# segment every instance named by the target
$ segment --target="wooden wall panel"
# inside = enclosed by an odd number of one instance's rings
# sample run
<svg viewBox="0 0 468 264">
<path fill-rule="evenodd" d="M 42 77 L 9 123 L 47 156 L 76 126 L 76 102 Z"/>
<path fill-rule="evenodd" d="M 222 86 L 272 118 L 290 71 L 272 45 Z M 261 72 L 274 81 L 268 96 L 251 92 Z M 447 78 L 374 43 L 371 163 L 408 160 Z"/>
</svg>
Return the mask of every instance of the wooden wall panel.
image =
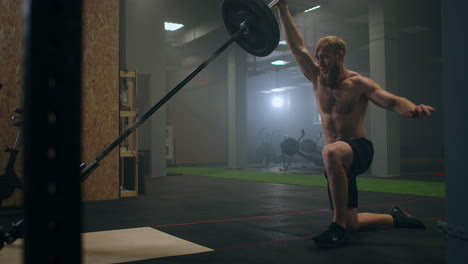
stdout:
<svg viewBox="0 0 468 264">
<path fill-rule="evenodd" d="M 82 97 L 82 156 L 83 162 L 90 162 L 118 137 L 119 122 L 118 95 L 119 53 L 119 0 L 85 0 L 83 8 L 83 37 L 82 42 L 83 50 Z M 8 146 L 12 147 L 16 138 L 17 128 L 10 125 L 9 119 L 16 108 L 21 108 L 23 79 L 22 66 L 22 44 L 23 32 L 22 1 L 12 0 L 1 0 L 0 5 L 0 81 L 4 86 L 0 91 L 0 147 Z M 118 149 L 112 152 L 101 162 L 101 166 L 93 173 L 83 185 L 83 200 L 100 200 L 117 199 L 119 195 L 119 166 Z M 4 202 L 2 206 L 12 206 L 21 205 L 23 200 L 21 191 L 17 191 L 11 198 Z M 5 168 L 8 158 L 8 153 L 0 152 L 0 169 Z M 21 151 L 15 168 L 18 174 L 22 179 L 22 154 Z"/>
<path fill-rule="evenodd" d="M 21 64 L 22 54 L 22 39 L 23 35 L 22 24 L 22 1 L 12 0 L 0 1 L 0 83 L 4 85 L 0 90 L 0 169 L 2 173 L 8 161 L 9 153 L 3 152 L 4 146 L 13 147 L 18 130 L 18 128 L 10 125 L 10 118 L 16 109 L 21 107 L 22 97 L 23 75 Z M 17 190 L 13 196 L 9 200 L 4 201 L 3 206 L 10 206 L 22 204 L 23 199 L 21 191 Z M 14 168 L 21 179 L 23 174 L 22 165 L 23 157 L 21 151 Z"/>
<path fill-rule="evenodd" d="M 119 0 L 85 0 L 83 12 L 83 76 L 82 82 L 83 88 L 83 108 L 82 115 L 83 129 L 82 133 L 83 161 L 89 163 L 119 136 L 119 58 Z M 102 160 L 98 169 L 92 173 L 83 186 L 83 200 L 98 200 L 117 199 L 119 195 L 119 164 L 118 147 Z"/>
</svg>

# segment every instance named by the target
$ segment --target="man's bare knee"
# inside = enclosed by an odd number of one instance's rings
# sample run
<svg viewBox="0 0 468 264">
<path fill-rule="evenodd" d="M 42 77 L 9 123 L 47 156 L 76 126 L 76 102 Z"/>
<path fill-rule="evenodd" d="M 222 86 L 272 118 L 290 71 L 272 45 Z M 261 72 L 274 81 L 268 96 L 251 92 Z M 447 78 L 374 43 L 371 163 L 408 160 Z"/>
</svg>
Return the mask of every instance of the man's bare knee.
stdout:
<svg viewBox="0 0 468 264">
<path fill-rule="evenodd" d="M 329 144 L 324 147 L 322 151 L 322 157 L 324 162 L 326 166 L 331 166 L 336 165 L 337 149 L 336 147 L 332 146 L 332 144 Z"/>
<path fill-rule="evenodd" d="M 322 151 L 322 156 L 326 169 L 340 169 L 344 167 L 349 167 L 352 160 L 352 149 L 347 143 L 340 141 L 325 145 Z"/>
</svg>

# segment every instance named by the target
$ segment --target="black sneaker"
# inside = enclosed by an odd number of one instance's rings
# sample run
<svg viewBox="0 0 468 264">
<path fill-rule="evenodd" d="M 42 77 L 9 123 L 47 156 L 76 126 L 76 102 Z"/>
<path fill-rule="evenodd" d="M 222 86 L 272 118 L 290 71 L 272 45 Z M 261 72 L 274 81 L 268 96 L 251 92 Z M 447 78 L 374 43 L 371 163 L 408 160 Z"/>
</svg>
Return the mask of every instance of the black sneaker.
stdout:
<svg viewBox="0 0 468 264">
<path fill-rule="evenodd" d="M 313 237 L 312 240 L 314 240 L 317 246 L 323 248 L 330 248 L 340 246 L 344 244 L 349 238 L 348 235 L 348 231 L 343 227 L 334 222 L 332 222 L 329 227 L 329 229 L 318 235 Z"/>
<path fill-rule="evenodd" d="M 394 226 L 396 227 L 411 228 L 415 228 L 426 229 L 426 228 L 423 222 L 419 219 L 411 215 L 397 206 L 393 206 L 390 210 L 390 214 L 392 215 L 394 222 Z"/>
</svg>

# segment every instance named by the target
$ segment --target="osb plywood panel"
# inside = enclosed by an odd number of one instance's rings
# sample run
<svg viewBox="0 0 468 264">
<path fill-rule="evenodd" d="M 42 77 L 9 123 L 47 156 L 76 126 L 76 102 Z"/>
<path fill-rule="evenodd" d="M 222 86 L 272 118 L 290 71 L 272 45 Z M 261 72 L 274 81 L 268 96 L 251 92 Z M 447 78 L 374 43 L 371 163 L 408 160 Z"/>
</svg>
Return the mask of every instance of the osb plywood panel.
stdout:
<svg viewBox="0 0 468 264">
<path fill-rule="evenodd" d="M 89 163 L 119 136 L 119 97 L 118 93 L 119 73 L 119 0 L 85 0 L 83 8 L 83 69 L 82 84 L 83 88 L 82 99 L 83 108 L 82 115 L 82 123 L 83 127 L 82 136 L 82 152 L 83 162 Z M 99 166 L 83 184 L 83 200 L 106 200 L 119 198 L 119 161 L 118 148 L 115 148 L 106 158 L 101 161 Z"/>
<path fill-rule="evenodd" d="M 105 0 L 99 1 L 85 0 L 83 10 L 83 52 L 82 99 L 82 154 L 84 162 L 90 162 L 114 140 L 118 137 L 118 127 L 119 123 L 118 110 L 118 99 L 119 11 L 119 0 Z M 1 14 L 0 19 L 0 60 L 3 64 L 0 68 L 0 83 L 4 84 L 0 91 L 0 147 L 8 146 L 13 147 L 18 129 L 10 125 L 10 118 L 16 108 L 21 108 L 23 79 L 22 72 L 22 29 L 23 25 L 22 10 L 22 1 L 10 0 L 1 0 L 0 5 Z M 118 154 L 117 150 L 112 152 L 101 162 L 101 166 L 93 173 L 83 185 L 83 199 L 90 200 L 117 199 L 119 195 L 119 169 Z M 4 202 L 1 206 L 12 206 L 21 205 L 23 200 L 22 191 L 17 191 L 12 197 Z M 22 179 L 22 153 L 20 152 L 15 168 L 19 177 Z M 0 152 L 0 167 L 2 171 L 8 160 L 8 153 Z"/>
<path fill-rule="evenodd" d="M 21 66 L 22 46 L 22 1 L 10 0 L 0 2 L 0 64 L 0 83 L 4 85 L 0 90 L 0 169 L 2 174 L 8 160 L 9 156 L 7 152 L 3 152 L 4 146 L 13 147 L 15 142 L 18 129 L 10 124 L 10 119 L 16 108 L 21 108 L 22 94 L 22 70 Z M 16 190 L 15 194 L 7 200 L 3 202 L 2 206 L 12 206 L 21 205 L 23 200 L 22 191 Z M 14 167 L 20 179 L 23 178 L 22 162 L 23 158 L 21 151 Z"/>
</svg>

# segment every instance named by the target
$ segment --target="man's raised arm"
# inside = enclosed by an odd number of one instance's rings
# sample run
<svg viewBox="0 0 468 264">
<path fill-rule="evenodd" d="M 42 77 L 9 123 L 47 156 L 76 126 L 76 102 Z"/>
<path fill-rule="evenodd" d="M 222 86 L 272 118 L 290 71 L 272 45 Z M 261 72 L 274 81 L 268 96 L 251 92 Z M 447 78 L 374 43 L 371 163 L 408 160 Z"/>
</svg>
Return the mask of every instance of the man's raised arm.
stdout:
<svg viewBox="0 0 468 264">
<path fill-rule="evenodd" d="M 304 41 L 297 28 L 289 11 L 287 0 L 281 0 L 277 3 L 276 7 L 278 10 L 280 19 L 281 27 L 289 47 L 294 56 L 297 63 L 306 77 L 310 80 L 313 81 L 317 80 L 317 77 L 319 73 L 319 69 L 317 64 L 315 64 L 311 55 L 305 46 Z"/>
</svg>

